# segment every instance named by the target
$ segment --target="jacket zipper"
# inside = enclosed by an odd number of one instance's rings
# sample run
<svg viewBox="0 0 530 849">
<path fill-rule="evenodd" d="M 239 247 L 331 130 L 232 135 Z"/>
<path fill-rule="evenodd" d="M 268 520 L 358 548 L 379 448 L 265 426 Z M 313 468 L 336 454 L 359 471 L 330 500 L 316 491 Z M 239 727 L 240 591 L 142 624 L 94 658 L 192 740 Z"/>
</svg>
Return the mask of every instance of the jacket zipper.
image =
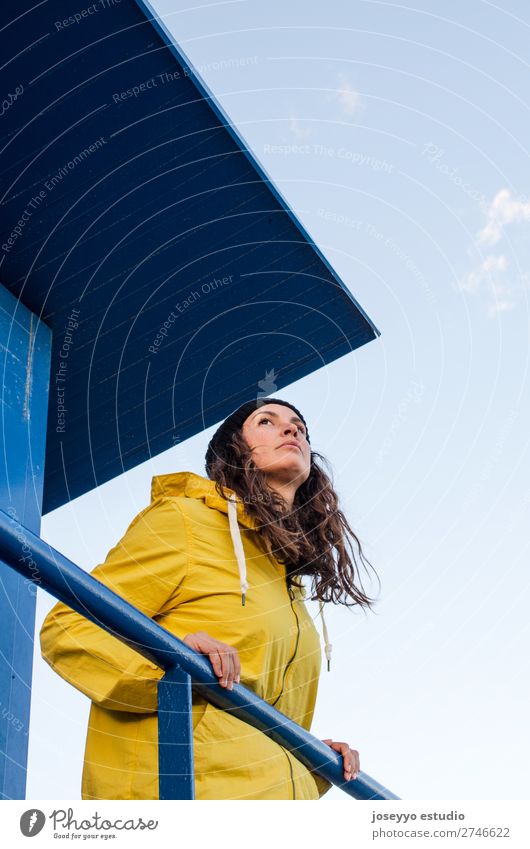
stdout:
<svg viewBox="0 0 530 849">
<path fill-rule="evenodd" d="M 295 785 L 292 766 L 291 760 L 287 751 L 287 750 L 283 749 L 287 759 L 289 765 L 291 785 L 292 785 L 292 799 L 296 801 L 296 796 Z"/>
<path fill-rule="evenodd" d="M 298 616 L 293 606 L 293 602 L 294 598 L 290 589 L 288 590 L 291 608 L 296 620 L 297 626 L 297 633 L 294 650 L 291 657 L 286 665 L 284 669 L 281 688 L 280 692 L 272 704 L 273 707 L 282 695 L 284 690 L 286 677 L 288 671 L 296 656 L 298 649 L 300 637 L 300 624 Z M 283 746 L 282 748 L 289 764 L 290 777 L 292 788 L 292 796 L 293 800 L 296 800 L 296 791 L 292 765 L 291 760 L 287 751 Z"/>
<path fill-rule="evenodd" d="M 294 650 L 290 658 L 283 671 L 282 683 L 280 692 L 271 704 L 273 707 L 283 694 L 286 676 L 288 671 L 296 656 L 298 649 L 300 637 L 300 624 L 298 616 L 293 606 L 293 597 L 289 589 L 289 593 L 291 608 L 296 620 L 297 628 L 297 633 Z"/>
</svg>

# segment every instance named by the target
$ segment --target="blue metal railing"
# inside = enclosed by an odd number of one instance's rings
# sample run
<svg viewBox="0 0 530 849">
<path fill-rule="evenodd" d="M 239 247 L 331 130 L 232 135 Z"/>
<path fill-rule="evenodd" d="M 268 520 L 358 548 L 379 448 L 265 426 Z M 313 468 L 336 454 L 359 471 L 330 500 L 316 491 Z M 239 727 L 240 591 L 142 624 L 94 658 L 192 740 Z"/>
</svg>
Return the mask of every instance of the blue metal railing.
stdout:
<svg viewBox="0 0 530 849">
<path fill-rule="evenodd" d="M 399 798 L 362 771 L 357 780 L 344 782 L 342 758 L 329 747 L 242 685 L 235 685 L 231 692 L 220 686 L 208 660 L 70 561 L 47 543 L 0 509 L 0 557 L 7 565 L 122 641 L 166 671 L 158 686 L 159 728 L 159 783 L 161 799 L 194 798 L 193 745 L 191 715 L 191 686 L 218 707 L 226 710 L 258 729 L 291 752 L 310 770 L 326 779 L 354 798 L 364 800 L 389 800 Z"/>
</svg>

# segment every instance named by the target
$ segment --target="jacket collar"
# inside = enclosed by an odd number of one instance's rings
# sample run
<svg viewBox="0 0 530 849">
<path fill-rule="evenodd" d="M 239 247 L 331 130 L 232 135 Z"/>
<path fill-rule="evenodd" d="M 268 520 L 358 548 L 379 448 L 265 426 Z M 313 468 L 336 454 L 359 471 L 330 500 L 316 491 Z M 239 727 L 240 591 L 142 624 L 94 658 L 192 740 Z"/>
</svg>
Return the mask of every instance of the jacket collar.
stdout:
<svg viewBox="0 0 530 849">
<path fill-rule="evenodd" d="M 192 472 L 186 471 L 152 477 L 151 500 L 162 497 L 169 497 L 182 496 L 204 500 L 206 506 L 224 513 L 228 515 L 228 502 L 217 493 L 215 481 Z M 256 530 L 256 521 L 246 513 L 244 504 L 236 494 L 237 504 L 237 518 L 239 523 L 251 529 Z M 225 488 L 227 499 L 234 491 L 229 488 Z"/>
<path fill-rule="evenodd" d="M 191 472 L 175 472 L 169 475 L 158 475 L 151 480 L 151 501 L 161 498 L 170 498 L 183 495 L 187 498 L 193 498 L 202 499 L 207 507 L 229 514 L 228 502 L 217 493 L 214 481 Z M 237 524 L 256 530 L 256 522 L 245 510 L 244 504 L 234 490 L 225 488 L 227 500 L 233 493 L 236 498 L 237 520 L 234 527 L 229 516 L 230 531 L 238 563 L 243 603 L 248 584 L 246 580 L 246 567 L 245 556 Z M 324 607 L 321 603 L 319 612 L 321 616 L 324 629 L 326 658 L 330 669 L 331 648 L 324 618 Z M 306 597 L 305 587 L 292 589 L 295 598 L 302 599 Z M 272 556 L 272 561 L 280 574 L 285 578 L 285 568 Z"/>
<path fill-rule="evenodd" d="M 228 501 L 219 496 L 215 488 L 215 481 L 192 472 L 185 471 L 152 477 L 151 496 L 152 501 L 162 497 L 169 497 L 182 496 L 204 500 L 206 506 L 224 513 L 228 515 Z M 256 531 L 256 521 L 246 513 L 243 502 L 236 494 L 237 519 L 239 524 Z M 276 568 L 285 577 L 285 568 L 275 558 L 271 558 Z M 307 595 L 304 587 L 295 590 L 295 595 L 303 599 Z M 230 488 L 226 488 L 227 500 L 234 491 Z"/>
</svg>

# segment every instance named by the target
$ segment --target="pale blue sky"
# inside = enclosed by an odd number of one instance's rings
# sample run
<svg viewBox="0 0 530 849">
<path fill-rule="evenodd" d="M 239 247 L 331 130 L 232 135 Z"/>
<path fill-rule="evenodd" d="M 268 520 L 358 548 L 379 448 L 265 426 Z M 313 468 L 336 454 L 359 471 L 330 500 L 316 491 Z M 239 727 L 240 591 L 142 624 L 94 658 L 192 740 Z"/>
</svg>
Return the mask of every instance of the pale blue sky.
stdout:
<svg viewBox="0 0 530 849">
<path fill-rule="evenodd" d="M 318 245 L 383 334 L 381 338 L 278 394 L 304 411 L 314 447 L 331 460 L 344 509 L 382 579 L 382 594 L 374 616 L 332 608 L 327 615 L 334 651 L 333 672 L 323 671 L 313 730 L 318 736 L 347 740 L 360 751 L 362 768 L 402 797 L 413 799 L 529 798 L 529 606 L 528 345 L 530 273 L 529 66 L 530 11 L 522 0 L 400 4 L 368 1 L 312 3 L 246 0 L 213 4 L 159 0 L 156 5 L 179 42 Z M 203 474 L 203 457 L 211 429 L 43 519 L 43 536 L 89 571 L 102 560 L 149 497 L 151 475 L 187 469 Z M 36 655 L 28 794 L 31 799 L 77 797 L 89 702 L 51 672 Z M 38 626 L 53 600 L 40 594 Z M 348 798 L 335 789 L 326 798 Z"/>
</svg>

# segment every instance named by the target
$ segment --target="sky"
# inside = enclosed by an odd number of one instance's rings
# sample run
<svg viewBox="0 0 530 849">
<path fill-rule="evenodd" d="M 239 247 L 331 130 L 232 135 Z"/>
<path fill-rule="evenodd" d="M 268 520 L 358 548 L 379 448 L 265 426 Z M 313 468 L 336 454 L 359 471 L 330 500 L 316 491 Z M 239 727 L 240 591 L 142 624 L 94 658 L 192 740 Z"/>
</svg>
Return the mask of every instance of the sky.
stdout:
<svg viewBox="0 0 530 849">
<path fill-rule="evenodd" d="M 530 794 L 528 716 L 530 711 L 528 530 L 530 509 L 528 345 L 530 275 L 529 66 L 530 9 L 522 0 L 402 3 L 373 0 L 329 0 L 325 3 L 243 0 L 203 4 L 189 0 L 157 0 L 156 9 L 302 223 L 381 333 L 381 337 L 280 392 L 304 413 L 314 448 L 329 459 L 341 505 L 382 581 L 378 603 L 370 613 L 329 606 L 326 614 L 333 650 L 332 672 L 323 669 L 312 731 L 318 736 L 347 741 L 360 752 L 361 769 L 404 799 L 528 799 Z M 134 515 L 148 503 L 152 475 L 187 470 L 204 474 L 203 457 L 215 426 L 43 518 L 42 536 L 85 570 L 93 569 L 122 535 Z M 79 792 L 89 701 L 47 668 L 36 647 L 30 740 L 28 799 L 76 799 Z M 39 590 L 36 632 L 54 599 Z M 349 799 L 335 787 L 325 799 Z"/>
</svg>

